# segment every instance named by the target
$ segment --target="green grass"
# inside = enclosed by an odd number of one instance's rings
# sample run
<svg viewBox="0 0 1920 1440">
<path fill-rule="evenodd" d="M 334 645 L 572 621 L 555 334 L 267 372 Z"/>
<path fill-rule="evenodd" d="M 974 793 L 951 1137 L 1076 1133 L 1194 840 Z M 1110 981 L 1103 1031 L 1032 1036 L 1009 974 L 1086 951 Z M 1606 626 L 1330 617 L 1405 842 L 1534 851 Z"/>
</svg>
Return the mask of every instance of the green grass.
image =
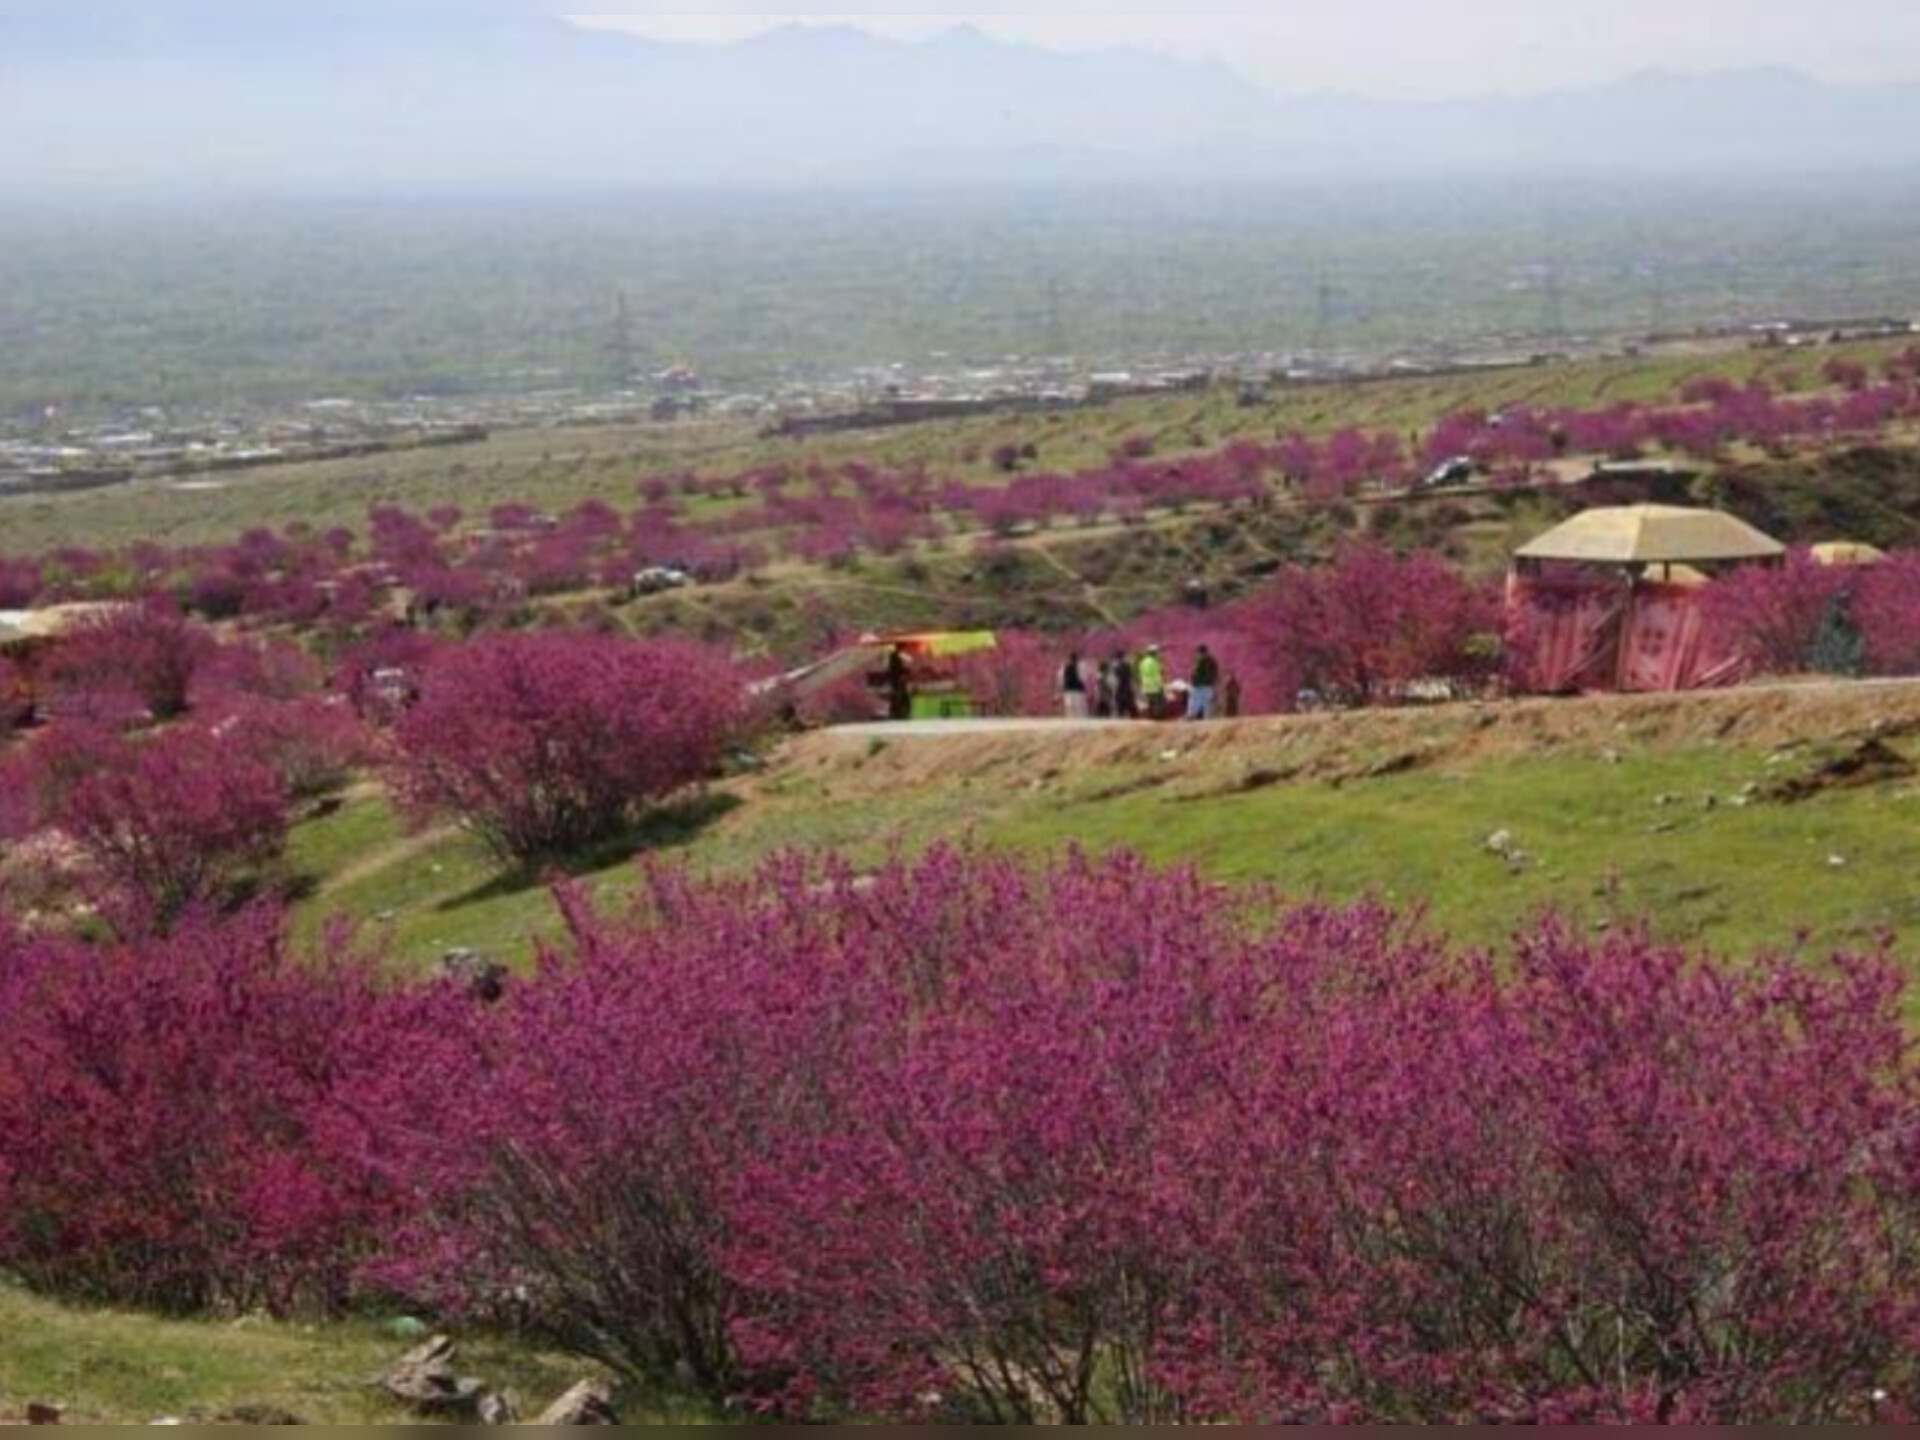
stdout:
<svg viewBox="0 0 1920 1440">
<path fill-rule="evenodd" d="M 837 849 L 863 864 L 959 837 L 1035 851 L 1133 849 L 1158 862 L 1195 864 L 1221 880 L 1274 885 L 1293 898 L 1376 899 L 1425 912 L 1435 926 L 1467 943 L 1496 946 L 1548 910 L 1588 927 L 1649 921 L 1657 936 L 1737 954 L 1791 949 L 1803 934 L 1814 949 L 1871 948 L 1884 931 L 1920 932 L 1920 788 L 1908 783 L 1830 792 L 1796 805 L 1747 795 L 1813 763 L 1806 751 L 1783 763 L 1762 752 L 1706 749 L 1624 753 L 1616 765 L 1590 754 L 1475 762 L 1347 783 L 1282 783 L 1235 794 L 1246 771 L 1196 770 L 1177 760 L 1155 771 L 1107 770 L 1062 779 L 950 776 L 852 802 L 805 775 L 776 775 L 735 808 L 674 827 L 571 867 L 591 893 L 610 901 L 631 890 L 643 857 L 681 860 L 702 873 L 737 872 L 782 849 Z M 504 875 L 476 842 L 455 832 L 408 842 L 380 799 L 362 798 L 331 819 L 301 827 L 292 851 L 302 864 L 351 854 L 354 871 L 305 902 L 299 918 L 308 935 L 336 913 L 368 922 L 402 969 L 418 972 L 455 946 L 522 963 L 558 923 L 548 892 L 538 881 Z M 1515 867 L 1487 849 L 1488 838 L 1505 830 L 1528 859 Z"/>
<path fill-rule="evenodd" d="M 118 1311 L 70 1308 L 0 1284 L 0 1419 L 16 1418 L 31 1402 L 62 1407 L 72 1422 L 147 1424 L 159 1418 L 210 1419 L 242 1406 L 271 1406 L 316 1424 L 412 1424 L 408 1415 L 386 1401 L 372 1382 L 409 1346 L 374 1321 L 309 1327 L 251 1319 L 231 1323 L 183 1322 Z M 513 1396 L 523 1414 L 534 1414 L 580 1378 L 596 1373 L 591 1366 L 485 1337 L 460 1336 L 460 1369 Z M 640 1423 L 704 1423 L 697 1411 L 641 1404 L 629 1407 L 628 1418 Z"/>
<path fill-rule="evenodd" d="M 615 904 L 637 887 L 644 863 L 679 861 L 707 874 L 735 872 L 780 851 L 834 849 L 861 858 L 876 859 L 894 845 L 918 848 L 946 827 L 947 813 L 914 797 L 860 809 L 782 805 L 743 816 L 673 816 L 635 837 L 545 875 L 516 872 L 500 863 L 472 836 L 452 829 L 408 839 L 385 799 L 362 796 L 328 819 L 307 822 L 294 830 L 288 857 L 306 895 L 296 912 L 296 931 L 310 944 L 330 921 L 342 918 L 355 922 L 364 938 L 377 943 L 398 973 L 424 973 L 451 949 L 471 949 L 518 965 L 530 960 L 539 942 L 561 933 L 549 883 L 563 873 L 602 903 Z"/>
<path fill-rule="evenodd" d="M 1648 921 L 1657 936 L 1737 954 L 1792 948 L 1803 931 L 1815 948 L 1872 947 L 1884 931 L 1920 932 L 1920 794 L 1909 787 L 1832 793 L 1798 805 L 1744 798 L 1745 787 L 1779 778 L 1762 755 L 1702 750 L 1631 757 L 1614 766 L 1592 758 L 1530 759 L 1333 785 L 1284 786 L 1198 802 L 1150 791 L 1098 804 L 1071 795 L 1026 812 L 995 835 L 1001 841 L 1046 848 L 1074 841 L 1095 849 L 1130 847 L 1158 861 L 1194 863 L 1221 879 L 1274 884 L 1293 897 L 1351 901 L 1370 897 L 1424 910 L 1437 928 L 1468 943 L 1497 946 L 1547 910 L 1589 927 Z M 1527 859 L 1512 866 L 1487 846 L 1503 830 Z"/>
</svg>

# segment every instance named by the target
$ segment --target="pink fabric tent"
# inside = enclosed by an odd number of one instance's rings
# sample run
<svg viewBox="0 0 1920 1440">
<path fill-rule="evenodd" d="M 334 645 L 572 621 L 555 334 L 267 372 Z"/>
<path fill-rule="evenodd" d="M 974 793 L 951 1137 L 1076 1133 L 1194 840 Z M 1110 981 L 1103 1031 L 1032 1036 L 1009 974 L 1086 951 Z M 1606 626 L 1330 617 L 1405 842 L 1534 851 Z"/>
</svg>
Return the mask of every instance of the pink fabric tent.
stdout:
<svg viewBox="0 0 1920 1440">
<path fill-rule="evenodd" d="M 1601 691 L 1660 693 L 1727 687 L 1748 679 L 1748 669 L 1739 652 L 1704 623 L 1697 587 L 1631 581 L 1619 574 L 1516 575 L 1510 578 L 1508 593 L 1509 643 L 1517 660 L 1514 669 L 1522 688 L 1534 693 L 1559 694 Z"/>
<path fill-rule="evenodd" d="M 1508 590 L 1508 643 L 1517 687 L 1535 693 L 1562 694 L 1589 691 L 1670 692 L 1726 687 L 1748 679 L 1748 666 L 1730 636 L 1713 633 L 1700 600 L 1708 569 L 1718 571 L 1742 565 L 1779 563 L 1785 547 L 1733 516 L 1709 510 L 1645 505 L 1587 510 L 1519 550 Z"/>
</svg>

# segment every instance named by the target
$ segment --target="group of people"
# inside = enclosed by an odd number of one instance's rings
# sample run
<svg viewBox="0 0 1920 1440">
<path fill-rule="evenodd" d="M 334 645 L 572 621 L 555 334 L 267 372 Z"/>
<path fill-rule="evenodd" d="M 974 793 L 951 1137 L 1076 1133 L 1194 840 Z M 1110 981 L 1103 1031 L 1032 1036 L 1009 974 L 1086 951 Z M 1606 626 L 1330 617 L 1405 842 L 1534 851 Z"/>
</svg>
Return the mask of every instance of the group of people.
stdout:
<svg viewBox="0 0 1920 1440">
<path fill-rule="evenodd" d="M 1238 718 L 1241 706 L 1241 688 L 1237 676 L 1224 676 L 1219 660 L 1205 644 L 1197 649 L 1189 680 L 1184 685 L 1171 680 L 1160 646 L 1149 646 L 1137 660 L 1125 651 L 1116 651 L 1110 659 L 1094 662 L 1074 651 L 1061 670 L 1060 687 L 1065 716 L 1070 720 L 1173 720 L 1207 721 L 1219 717 Z"/>
</svg>

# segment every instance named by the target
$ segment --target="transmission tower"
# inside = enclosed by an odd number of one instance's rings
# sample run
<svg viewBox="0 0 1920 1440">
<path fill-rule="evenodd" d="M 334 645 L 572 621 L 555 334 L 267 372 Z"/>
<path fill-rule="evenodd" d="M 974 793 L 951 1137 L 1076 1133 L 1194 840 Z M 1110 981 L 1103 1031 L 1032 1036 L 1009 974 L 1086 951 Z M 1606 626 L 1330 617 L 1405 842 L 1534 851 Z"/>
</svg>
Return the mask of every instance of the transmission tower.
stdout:
<svg viewBox="0 0 1920 1440">
<path fill-rule="evenodd" d="M 1062 282 L 1054 275 L 1047 283 L 1043 344 L 1048 359 L 1064 359 L 1069 355 L 1071 344 L 1066 324 Z"/>
<path fill-rule="evenodd" d="M 1557 263 L 1547 267 L 1543 283 L 1542 334 L 1551 341 L 1564 341 L 1568 335 L 1563 277 Z"/>
<path fill-rule="evenodd" d="M 616 291 L 614 312 L 608 346 L 609 359 L 617 381 L 621 383 L 631 382 L 637 375 L 640 365 L 635 320 L 629 294 L 623 286 Z"/>
<path fill-rule="evenodd" d="M 1316 318 L 1310 350 L 1315 359 L 1325 359 L 1331 356 L 1338 315 L 1340 292 L 1324 273 L 1318 281 L 1316 300 Z"/>
</svg>

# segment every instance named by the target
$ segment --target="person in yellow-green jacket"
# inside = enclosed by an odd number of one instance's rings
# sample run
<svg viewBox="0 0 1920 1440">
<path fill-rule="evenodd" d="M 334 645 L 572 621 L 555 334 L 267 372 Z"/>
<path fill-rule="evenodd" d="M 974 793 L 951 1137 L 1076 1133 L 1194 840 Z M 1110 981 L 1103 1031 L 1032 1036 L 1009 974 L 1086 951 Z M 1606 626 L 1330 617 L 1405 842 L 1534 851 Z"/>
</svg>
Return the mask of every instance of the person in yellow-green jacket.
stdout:
<svg viewBox="0 0 1920 1440">
<path fill-rule="evenodd" d="M 1167 685 L 1164 666 L 1159 646 L 1150 646 L 1140 662 L 1138 672 L 1140 696 L 1148 718 L 1157 721 L 1166 718 Z"/>
</svg>

